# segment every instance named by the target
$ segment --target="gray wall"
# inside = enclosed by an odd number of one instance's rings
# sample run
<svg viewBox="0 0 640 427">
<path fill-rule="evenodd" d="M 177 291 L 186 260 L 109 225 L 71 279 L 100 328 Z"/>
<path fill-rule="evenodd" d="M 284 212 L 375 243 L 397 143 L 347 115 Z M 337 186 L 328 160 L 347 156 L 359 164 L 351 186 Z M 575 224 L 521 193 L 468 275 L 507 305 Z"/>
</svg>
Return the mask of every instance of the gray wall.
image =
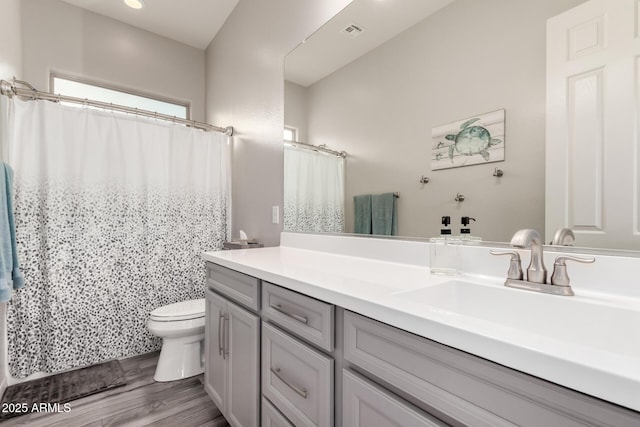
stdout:
<svg viewBox="0 0 640 427">
<path fill-rule="evenodd" d="M 353 230 L 353 194 L 399 191 L 399 234 L 407 236 L 433 236 L 439 234 L 441 215 L 451 215 L 454 233 L 459 234 L 461 215 L 477 218 L 471 227 L 473 233 L 489 240 L 508 241 L 518 228 L 544 229 L 544 188 L 546 19 L 583 2 L 583 0 L 546 0 L 533 2 L 526 0 L 459 0 L 385 44 L 310 87 L 308 105 L 310 142 L 349 152 L 346 171 L 346 201 L 347 231 Z M 438 171 L 430 171 L 431 129 L 436 126 L 502 108 L 506 109 L 506 161 Z M 505 170 L 502 178 L 492 177 L 495 166 Z M 458 191 L 467 197 L 463 204 L 453 201 Z M 430 184 L 421 185 L 418 181 L 423 174 L 431 178 Z"/>
<path fill-rule="evenodd" d="M 233 234 L 237 237 L 239 228 L 245 230 L 249 236 L 259 238 L 268 246 L 278 245 L 282 224 L 272 224 L 271 218 L 272 206 L 279 206 L 282 210 L 283 192 L 283 150 L 282 146 L 284 89 L 283 58 L 294 47 L 347 4 L 348 0 L 303 1 L 295 0 L 240 0 L 233 12 L 206 51 L 206 88 L 207 122 L 232 124 L 235 129 L 233 157 Z"/>
<path fill-rule="evenodd" d="M 284 103 L 285 107 L 284 112 L 284 124 L 298 129 L 298 141 L 304 142 L 308 142 L 308 134 L 307 130 L 308 120 L 308 113 L 307 109 L 308 97 L 308 89 L 302 86 L 285 80 Z"/>
<path fill-rule="evenodd" d="M 2 25 L 0 25 L 0 64 L 0 79 L 10 79 L 14 77 L 20 77 L 21 71 L 21 37 L 20 0 L 3 0 L 2 5 Z"/>
<path fill-rule="evenodd" d="M 4 0 L 2 4 L 2 18 L 3 22 L 0 26 L 0 79 L 7 80 L 21 75 L 22 62 L 21 53 L 21 21 L 20 17 L 21 5 L 21 0 Z M 3 393 L 8 371 L 7 364 L 7 344 L 6 321 L 6 303 L 0 303 L 0 395 Z M 6 97 L 2 97 L 1 102 L 6 102 Z M 0 129 L 0 140 L 2 133 L 2 129 Z"/>
<path fill-rule="evenodd" d="M 205 57 L 204 51 L 186 45 L 79 8 L 57 0 L 23 0 L 22 27 L 23 49 L 23 71 L 22 78 L 41 90 L 49 91 L 49 75 L 51 71 L 84 77 L 97 81 L 191 103 L 192 118 L 203 122 L 205 115 L 204 93 Z"/>
</svg>

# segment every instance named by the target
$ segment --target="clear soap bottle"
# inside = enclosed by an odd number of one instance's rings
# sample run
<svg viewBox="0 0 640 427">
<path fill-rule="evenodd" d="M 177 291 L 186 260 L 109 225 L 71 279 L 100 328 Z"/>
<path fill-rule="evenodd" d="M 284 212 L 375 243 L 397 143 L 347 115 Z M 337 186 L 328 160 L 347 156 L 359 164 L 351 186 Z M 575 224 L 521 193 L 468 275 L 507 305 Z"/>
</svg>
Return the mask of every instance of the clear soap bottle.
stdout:
<svg viewBox="0 0 640 427">
<path fill-rule="evenodd" d="M 441 230 L 441 236 L 430 238 L 430 270 L 432 274 L 445 275 L 458 275 L 459 249 L 459 245 L 461 241 L 459 237 L 452 236 L 451 229 L 447 228 L 450 223 L 450 216 L 442 216 L 442 223 L 443 227 Z"/>
<path fill-rule="evenodd" d="M 462 228 L 460 230 L 460 237 L 461 243 L 468 245 L 478 244 L 482 242 L 482 238 L 478 236 L 473 236 L 469 227 L 470 221 L 476 221 L 476 219 L 464 215 L 461 219 Z"/>
</svg>

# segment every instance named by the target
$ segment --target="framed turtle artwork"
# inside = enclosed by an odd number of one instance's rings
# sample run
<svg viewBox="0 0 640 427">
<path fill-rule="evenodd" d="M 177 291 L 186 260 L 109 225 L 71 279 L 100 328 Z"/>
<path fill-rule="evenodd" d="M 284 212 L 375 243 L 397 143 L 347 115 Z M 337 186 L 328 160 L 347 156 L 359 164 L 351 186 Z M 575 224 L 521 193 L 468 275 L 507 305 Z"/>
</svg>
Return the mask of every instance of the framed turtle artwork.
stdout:
<svg viewBox="0 0 640 427">
<path fill-rule="evenodd" d="M 438 170 L 493 162 L 504 161 L 505 157 L 505 110 L 503 109 L 479 115 L 433 128 L 432 133 L 432 153 L 431 162 L 432 170 Z"/>
</svg>

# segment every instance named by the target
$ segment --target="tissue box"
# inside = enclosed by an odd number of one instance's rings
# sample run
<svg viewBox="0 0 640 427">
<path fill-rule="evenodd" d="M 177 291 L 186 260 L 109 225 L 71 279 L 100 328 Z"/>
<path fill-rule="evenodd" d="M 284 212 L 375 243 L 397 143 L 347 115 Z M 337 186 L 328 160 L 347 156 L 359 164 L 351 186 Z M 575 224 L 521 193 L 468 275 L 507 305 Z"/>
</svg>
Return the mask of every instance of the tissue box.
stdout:
<svg viewBox="0 0 640 427">
<path fill-rule="evenodd" d="M 239 241 L 223 242 L 223 249 L 231 250 L 234 249 L 243 249 L 262 248 L 263 244 L 254 239 L 243 241 Z"/>
</svg>

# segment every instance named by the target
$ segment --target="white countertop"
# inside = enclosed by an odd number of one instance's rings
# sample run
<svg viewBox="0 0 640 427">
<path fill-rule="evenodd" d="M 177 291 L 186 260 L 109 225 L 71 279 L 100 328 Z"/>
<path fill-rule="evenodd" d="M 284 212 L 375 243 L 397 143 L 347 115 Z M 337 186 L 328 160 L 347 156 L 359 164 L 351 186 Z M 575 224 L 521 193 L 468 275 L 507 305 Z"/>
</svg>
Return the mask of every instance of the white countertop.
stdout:
<svg viewBox="0 0 640 427">
<path fill-rule="evenodd" d="M 640 325 L 625 325 L 630 333 L 629 338 L 619 350 L 607 347 L 607 342 L 589 346 L 589 331 L 581 331 L 580 337 L 568 341 L 553 333 L 548 335 L 533 331 L 523 331 L 505 322 L 462 316 L 437 306 L 424 303 L 401 293 L 437 285 L 453 280 L 451 276 L 431 275 L 428 267 L 397 262 L 387 262 L 376 259 L 334 254 L 323 251 L 282 246 L 271 248 L 209 252 L 202 254 L 206 260 L 336 305 L 399 328 L 512 368 L 629 408 L 640 411 L 640 343 L 635 342 L 640 336 L 637 331 Z M 513 290 L 515 292 L 526 292 L 533 304 L 562 304 L 589 300 L 590 296 L 563 297 Z M 456 279 L 472 281 L 483 289 L 506 289 L 501 285 L 503 280 L 497 277 L 462 275 Z M 597 302 L 596 306 L 605 307 L 619 303 L 634 317 L 640 310 L 637 300 L 612 297 Z M 538 319 L 529 319 L 533 322 L 545 323 L 545 312 L 541 310 Z M 549 328 L 563 328 L 562 324 L 549 324 Z M 570 301 L 561 298 L 577 298 Z"/>
</svg>

